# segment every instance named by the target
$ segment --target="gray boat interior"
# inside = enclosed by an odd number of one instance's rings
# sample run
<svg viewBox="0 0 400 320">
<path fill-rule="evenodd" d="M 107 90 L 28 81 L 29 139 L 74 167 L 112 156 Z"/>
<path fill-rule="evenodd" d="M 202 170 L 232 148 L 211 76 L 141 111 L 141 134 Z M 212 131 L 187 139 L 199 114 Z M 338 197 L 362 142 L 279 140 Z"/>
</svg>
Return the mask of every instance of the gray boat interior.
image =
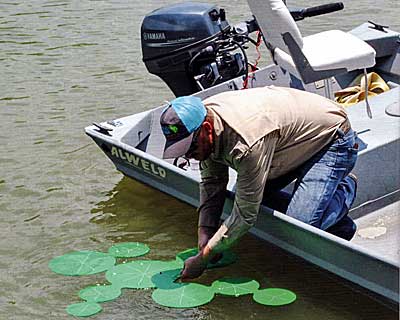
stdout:
<svg viewBox="0 0 400 320">
<path fill-rule="evenodd" d="M 398 304 L 398 273 L 400 261 L 399 239 L 400 235 L 400 174 L 400 118 L 398 114 L 400 103 L 400 56 L 399 33 L 389 30 L 384 32 L 371 28 L 370 24 L 366 23 L 349 32 L 370 44 L 376 50 L 376 66 L 367 70 L 378 73 L 389 85 L 390 90 L 374 97 L 368 98 L 372 113 L 372 120 L 367 116 L 365 100 L 347 108 L 352 127 L 358 134 L 360 149 L 358 162 L 354 171 L 359 179 L 357 198 L 350 213 L 358 225 L 358 231 L 355 237 L 349 242 L 340 239 L 302 223 L 293 221 L 282 214 L 263 207 L 254 233 L 302 257 L 365 287 L 385 286 L 374 291 L 387 297 Z M 162 159 L 165 140 L 159 124 L 159 118 L 164 106 L 160 106 L 148 111 L 103 123 L 113 130 L 108 134 L 101 133 L 96 126 L 86 127 L 86 132 L 90 135 L 124 174 L 136 178 L 195 206 L 198 204 L 198 185 L 200 178 L 197 161 L 183 159 L 167 160 Z M 312 237 L 333 242 L 347 250 L 360 252 L 376 260 L 382 261 L 393 270 L 397 270 L 397 283 L 392 283 L 396 278 L 384 279 L 385 284 L 366 284 L 355 276 L 349 276 L 348 273 L 358 273 L 355 269 L 366 267 L 355 265 L 353 272 L 334 264 L 330 258 L 310 257 L 304 249 L 294 248 L 295 237 L 269 220 L 264 221 L 262 215 L 267 217 L 271 214 L 289 223 L 302 232 L 307 231 Z M 249 83 L 250 87 L 260 87 L 270 85 L 291 87 L 316 93 L 332 99 L 335 92 L 347 87 L 363 70 L 357 70 L 307 84 L 295 75 L 276 65 L 271 65 L 257 71 Z M 188 182 L 182 183 L 187 190 L 183 191 L 178 180 L 176 186 L 166 185 L 156 179 L 152 180 L 131 171 L 127 165 L 115 157 L 111 157 L 110 146 L 115 146 L 161 166 L 174 174 L 174 177 L 184 177 Z M 194 95 L 204 98 L 229 90 L 238 90 L 244 85 L 241 77 L 200 92 Z M 228 191 L 234 195 L 236 173 L 231 169 Z M 287 240 L 284 244 L 281 239 L 274 236 L 274 228 Z M 224 212 L 228 214 L 231 205 L 228 201 Z M 272 234 L 266 233 L 269 227 Z"/>
</svg>

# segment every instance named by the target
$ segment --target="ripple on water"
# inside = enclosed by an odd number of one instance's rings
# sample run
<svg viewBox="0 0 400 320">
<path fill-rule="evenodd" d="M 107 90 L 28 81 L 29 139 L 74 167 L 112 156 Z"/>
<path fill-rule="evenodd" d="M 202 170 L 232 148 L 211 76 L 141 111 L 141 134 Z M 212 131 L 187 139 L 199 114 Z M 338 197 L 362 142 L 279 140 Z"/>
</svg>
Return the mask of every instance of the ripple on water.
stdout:
<svg viewBox="0 0 400 320">
<path fill-rule="evenodd" d="M 32 98 L 29 96 L 18 96 L 20 97 L 14 96 L 16 97 L 0 97 L 0 101 L 6 101 L 19 100 Z"/>
</svg>

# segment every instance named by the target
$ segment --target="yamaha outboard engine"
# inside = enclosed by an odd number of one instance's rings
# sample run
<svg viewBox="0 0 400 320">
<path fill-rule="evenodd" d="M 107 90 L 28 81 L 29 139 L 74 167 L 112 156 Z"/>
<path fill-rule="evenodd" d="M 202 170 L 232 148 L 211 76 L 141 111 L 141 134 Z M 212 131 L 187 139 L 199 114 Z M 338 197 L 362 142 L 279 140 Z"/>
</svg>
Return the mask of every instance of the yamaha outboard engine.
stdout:
<svg viewBox="0 0 400 320">
<path fill-rule="evenodd" d="M 166 83 L 176 96 L 189 95 L 242 75 L 246 89 L 250 66 L 252 72 L 256 70 L 256 65 L 250 65 L 248 62 L 245 50 L 247 43 L 251 43 L 257 47 L 262 43 L 262 34 L 255 19 L 250 20 L 232 27 L 227 23 L 225 11 L 213 5 L 202 3 L 190 3 L 186 2 L 169 6 L 155 10 L 145 17 L 141 29 L 141 37 L 143 60 L 149 72 L 158 76 Z M 315 7 L 290 9 L 292 17 L 297 21 L 305 18 L 336 11 L 343 9 L 343 3 L 333 3 Z M 259 31 L 257 41 L 254 40 L 247 35 L 255 31 Z"/>
<path fill-rule="evenodd" d="M 247 59 L 242 44 L 250 40 L 237 39 L 240 32 L 247 38 L 249 22 L 243 26 L 243 30 L 239 28 L 231 28 L 226 19 L 224 10 L 213 5 L 201 3 L 181 3 L 158 9 L 145 16 L 141 29 L 141 37 L 143 60 L 149 72 L 158 76 L 166 83 L 176 96 L 188 95 L 247 73 Z"/>
</svg>

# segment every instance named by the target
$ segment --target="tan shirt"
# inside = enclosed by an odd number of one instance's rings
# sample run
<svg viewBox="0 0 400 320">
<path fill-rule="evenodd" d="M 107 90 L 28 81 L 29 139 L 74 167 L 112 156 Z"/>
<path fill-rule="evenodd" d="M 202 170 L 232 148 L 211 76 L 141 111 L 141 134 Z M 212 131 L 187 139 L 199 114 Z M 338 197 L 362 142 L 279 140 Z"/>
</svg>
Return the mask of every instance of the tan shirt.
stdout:
<svg viewBox="0 0 400 320">
<path fill-rule="evenodd" d="M 271 86 L 262 88 L 225 92 L 206 99 L 203 104 L 214 114 L 215 148 L 211 156 L 200 164 L 202 180 L 200 186 L 199 226 L 218 227 L 224 203 L 228 178 L 228 167 L 235 169 L 237 173 L 235 200 L 231 215 L 224 221 L 214 237 L 210 240 L 209 245 L 215 252 L 224 250 L 244 234 L 256 221 L 265 185 L 268 179 L 276 178 L 287 173 L 304 163 L 331 141 L 340 125 L 347 120 L 346 113 L 342 107 L 330 100 L 317 95 L 298 90 Z"/>
</svg>

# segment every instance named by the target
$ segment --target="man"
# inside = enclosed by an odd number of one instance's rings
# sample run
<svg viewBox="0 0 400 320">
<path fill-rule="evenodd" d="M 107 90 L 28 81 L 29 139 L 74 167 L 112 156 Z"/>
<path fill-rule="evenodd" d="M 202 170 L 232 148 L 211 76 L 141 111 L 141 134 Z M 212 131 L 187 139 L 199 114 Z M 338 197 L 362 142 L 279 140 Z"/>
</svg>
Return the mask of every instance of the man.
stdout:
<svg viewBox="0 0 400 320">
<path fill-rule="evenodd" d="M 354 222 L 347 215 L 356 195 L 357 182 L 355 176 L 349 174 L 356 163 L 358 144 L 344 109 L 332 101 L 318 95 L 298 90 L 271 86 L 237 91 L 224 92 L 204 100 L 191 96 L 174 99 L 161 115 L 160 122 L 166 141 L 164 158 L 174 158 L 182 156 L 199 160 L 201 173 L 198 240 L 199 254 L 186 260 L 181 279 L 195 278 L 201 275 L 210 259 L 216 258 L 250 229 L 256 221 L 261 202 L 265 197 L 269 206 L 299 220 L 348 240 L 352 238 L 356 229 Z M 229 217 L 220 225 L 228 178 L 228 166 L 237 171 L 236 191 L 233 209 Z M 280 190 L 295 180 L 293 192 L 288 194 Z"/>
</svg>

